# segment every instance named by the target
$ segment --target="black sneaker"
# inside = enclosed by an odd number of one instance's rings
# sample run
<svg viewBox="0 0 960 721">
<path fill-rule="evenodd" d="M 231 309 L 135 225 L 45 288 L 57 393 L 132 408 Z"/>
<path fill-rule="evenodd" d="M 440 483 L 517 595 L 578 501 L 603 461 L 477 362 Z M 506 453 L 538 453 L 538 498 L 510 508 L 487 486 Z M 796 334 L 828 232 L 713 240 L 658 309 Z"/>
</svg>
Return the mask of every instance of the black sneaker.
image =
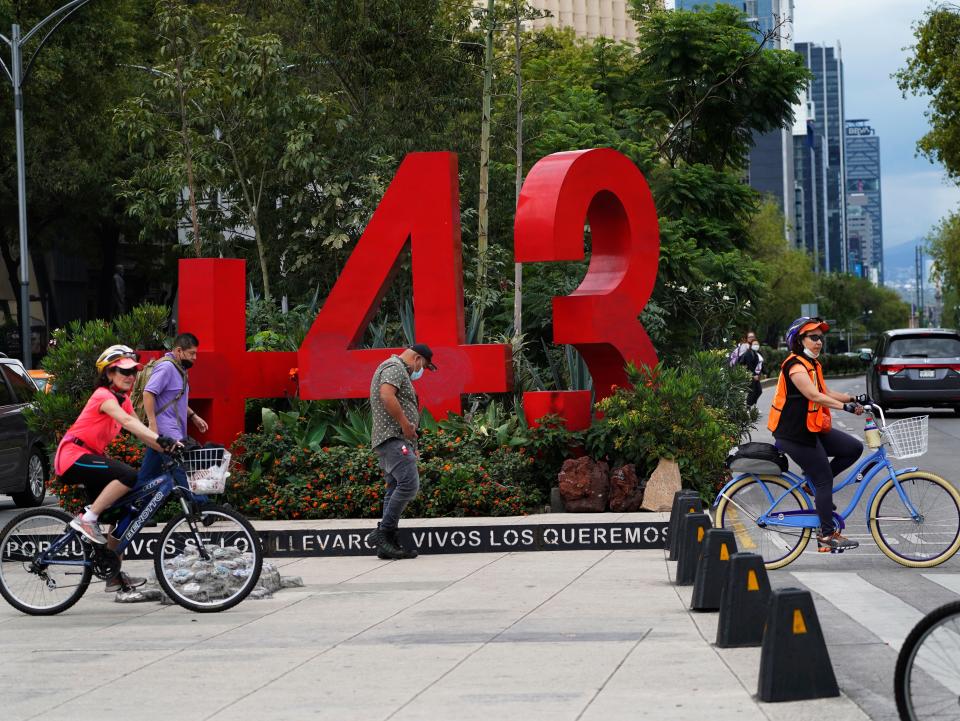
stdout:
<svg viewBox="0 0 960 721">
<path fill-rule="evenodd" d="M 399 538 L 398 529 L 385 532 L 386 536 L 401 553 L 401 559 L 410 559 L 418 557 L 418 550 L 414 548 L 412 549 L 408 549 L 402 545 Z M 378 551 L 378 557 L 383 558 L 380 554 Z"/>
<path fill-rule="evenodd" d="M 404 552 L 392 542 L 385 531 L 379 527 L 366 536 L 366 542 L 376 547 L 378 558 L 385 560 L 398 560 L 404 558 Z"/>
<path fill-rule="evenodd" d="M 842 552 L 846 550 L 851 550 L 859 547 L 859 542 L 843 537 L 837 530 L 829 534 L 817 536 L 818 547 L 818 551 L 822 553 L 827 552 Z"/>
</svg>

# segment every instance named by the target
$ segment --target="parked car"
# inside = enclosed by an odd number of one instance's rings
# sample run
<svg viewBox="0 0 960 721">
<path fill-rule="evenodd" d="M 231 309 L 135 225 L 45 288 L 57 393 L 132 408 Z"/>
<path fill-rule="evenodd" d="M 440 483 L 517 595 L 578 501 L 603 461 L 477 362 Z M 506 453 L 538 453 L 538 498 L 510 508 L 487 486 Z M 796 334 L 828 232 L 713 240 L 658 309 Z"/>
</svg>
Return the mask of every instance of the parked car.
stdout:
<svg viewBox="0 0 960 721">
<path fill-rule="evenodd" d="M 866 382 L 868 394 L 884 408 L 911 407 L 951 408 L 960 416 L 960 331 L 949 329 L 932 328 L 928 329 L 901 329 L 885 331 L 880 337 L 872 357 L 865 353 L 860 356 L 868 363 Z"/>
<path fill-rule="evenodd" d="M 37 386 L 38 390 L 44 393 L 48 393 L 52 392 L 53 381 L 53 375 L 42 369 L 31 369 L 27 373 Z"/>
<path fill-rule="evenodd" d="M 0 494 L 10 495 L 17 506 L 24 507 L 37 506 L 43 502 L 46 492 L 46 480 L 48 476 L 48 457 L 43 438 L 28 428 L 22 411 L 32 403 L 37 392 L 37 387 L 19 360 L 4 357 L 0 357 Z"/>
</svg>

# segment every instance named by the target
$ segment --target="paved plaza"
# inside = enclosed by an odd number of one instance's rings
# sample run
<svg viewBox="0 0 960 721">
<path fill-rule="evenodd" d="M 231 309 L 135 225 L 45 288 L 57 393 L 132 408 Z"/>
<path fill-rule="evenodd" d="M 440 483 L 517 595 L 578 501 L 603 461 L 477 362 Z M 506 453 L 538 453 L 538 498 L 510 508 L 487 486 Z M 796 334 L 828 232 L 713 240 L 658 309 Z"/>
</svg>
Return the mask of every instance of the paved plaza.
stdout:
<svg viewBox="0 0 960 721">
<path fill-rule="evenodd" d="M 666 561 L 662 550 L 628 550 L 424 555 L 414 561 L 386 562 L 371 556 L 277 559 L 284 576 L 301 576 L 305 587 L 280 591 L 272 599 L 250 600 L 225 613 L 203 615 L 156 603 L 118 604 L 96 584 L 73 609 L 52 618 L 27 617 L 0 603 L 0 678 L 4 679 L 4 721 L 81 721 L 132 716 L 140 720 L 383 719 L 712 719 L 867 719 L 848 697 L 810 702 L 764 705 L 755 700 L 760 649 L 715 649 L 716 615 L 688 612 L 690 588 L 676 588 L 669 580 L 675 564 Z"/>
</svg>

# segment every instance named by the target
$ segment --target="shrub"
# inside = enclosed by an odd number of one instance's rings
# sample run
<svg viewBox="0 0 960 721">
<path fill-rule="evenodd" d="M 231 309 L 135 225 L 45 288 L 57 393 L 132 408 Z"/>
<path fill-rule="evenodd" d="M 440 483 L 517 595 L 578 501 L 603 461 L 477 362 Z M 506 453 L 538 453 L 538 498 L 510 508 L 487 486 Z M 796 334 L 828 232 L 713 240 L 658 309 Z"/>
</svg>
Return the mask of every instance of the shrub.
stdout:
<svg viewBox="0 0 960 721">
<path fill-rule="evenodd" d="M 748 377 L 737 369 L 724 368 L 723 354 L 696 354 L 679 369 L 661 364 L 652 369 L 628 367 L 628 375 L 633 387 L 619 390 L 596 405 L 602 416 L 587 433 L 587 449 L 593 457 L 607 460 L 611 466 L 634 463 L 639 475 L 649 474 L 660 458 L 677 460 L 685 485 L 708 497 L 726 480 L 724 461 L 729 448 L 735 444 L 750 424 L 743 415 Z"/>
<path fill-rule="evenodd" d="M 95 367 L 96 360 L 105 348 L 116 343 L 122 343 L 141 350 L 163 349 L 162 329 L 166 327 L 169 311 L 165 306 L 143 305 L 112 321 L 96 320 L 85 322 L 74 321 L 68 326 L 54 331 L 52 345 L 42 363 L 44 369 L 53 375 L 53 392 L 37 395 L 33 408 L 26 412 L 27 421 L 33 430 L 57 441 L 76 419 L 93 390 L 97 375 Z"/>
<path fill-rule="evenodd" d="M 239 462 L 228 489 L 228 500 L 250 517 L 268 519 L 294 518 L 311 519 L 355 517 L 374 518 L 382 513 L 383 478 L 376 456 L 367 445 L 311 447 L 296 444 L 302 437 L 302 431 L 287 424 L 276 424 L 271 432 L 241 435 L 238 445 L 243 449 L 235 456 Z M 438 427 L 421 429 L 419 462 L 421 491 L 409 507 L 409 514 L 424 517 L 487 515 L 515 515 L 528 512 L 543 503 L 550 479 L 544 480 L 539 477 L 541 470 L 531 450 L 523 446 L 485 444 Z M 300 418 L 299 423 L 309 425 L 308 418 Z"/>
</svg>

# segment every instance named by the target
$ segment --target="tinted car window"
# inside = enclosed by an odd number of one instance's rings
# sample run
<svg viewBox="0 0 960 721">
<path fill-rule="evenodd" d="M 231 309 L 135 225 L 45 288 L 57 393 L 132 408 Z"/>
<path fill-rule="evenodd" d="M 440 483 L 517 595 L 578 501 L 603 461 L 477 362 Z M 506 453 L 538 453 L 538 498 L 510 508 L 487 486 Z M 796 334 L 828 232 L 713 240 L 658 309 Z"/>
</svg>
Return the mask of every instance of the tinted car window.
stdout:
<svg viewBox="0 0 960 721">
<path fill-rule="evenodd" d="M 0 406 L 10 405 L 16 403 L 6 383 L 0 377 Z"/>
<path fill-rule="evenodd" d="M 949 358 L 960 357 L 960 337 L 950 336 L 943 336 L 927 335 L 925 336 L 913 336 L 897 337 L 892 339 L 885 353 L 886 356 L 899 358 L 910 357 Z"/>
<path fill-rule="evenodd" d="M 18 403 L 28 403 L 32 401 L 37 391 L 36 386 L 29 378 L 21 374 L 18 369 L 13 366 L 4 364 L 2 369 L 5 376 L 13 390 Z"/>
</svg>

